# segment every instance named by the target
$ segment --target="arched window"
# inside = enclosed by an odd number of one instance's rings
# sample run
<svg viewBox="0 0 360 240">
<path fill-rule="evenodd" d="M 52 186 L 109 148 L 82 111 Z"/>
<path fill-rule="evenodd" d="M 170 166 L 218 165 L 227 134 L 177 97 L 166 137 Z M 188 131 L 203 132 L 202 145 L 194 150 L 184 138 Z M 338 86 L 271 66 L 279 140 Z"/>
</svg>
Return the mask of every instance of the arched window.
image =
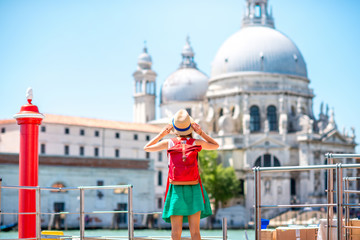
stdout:
<svg viewBox="0 0 360 240">
<path fill-rule="evenodd" d="M 234 117 L 235 113 L 235 106 L 231 107 L 231 116 Z"/>
<path fill-rule="evenodd" d="M 257 106 L 254 106 L 250 107 L 250 131 L 253 132 L 260 131 L 260 114 L 259 107 Z"/>
<path fill-rule="evenodd" d="M 269 130 L 272 131 L 277 131 L 278 129 L 277 122 L 277 118 L 276 107 L 272 105 L 270 106 L 268 106 L 267 111 L 267 118 L 269 125 Z"/>
<path fill-rule="evenodd" d="M 220 108 L 219 113 L 219 117 L 223 116 L 223 108 Z"/>
<path fill-rule="evenodd" d="M 260 156 L 255 160 L 254 167 L 276 167 L 281 166 L 280 162 L 276 156 L 269 154 L 265 154 L 261 156 Z"/>
<path fill-rule="evenodd" d="M 296 116 L 296 111 L 295 106 L 291 106 L 291 116 Z"/>
<path fill-rule="evenodd" d="M 280 162 L 274 155 L 274 165 L 275 167 L 280 166 Z"/>
<path fill-rule="evenodd" d="M 255 162 L 254 167 L 261 167 L 261 156 L 257 158 Z"/>
<path fill-rule="evenodd" d="M 258 3 L 256 6 L 255 4 L 255 17 L 259 18 L 260 16 L 261 18 L 261 7 Z"/>
</svg>

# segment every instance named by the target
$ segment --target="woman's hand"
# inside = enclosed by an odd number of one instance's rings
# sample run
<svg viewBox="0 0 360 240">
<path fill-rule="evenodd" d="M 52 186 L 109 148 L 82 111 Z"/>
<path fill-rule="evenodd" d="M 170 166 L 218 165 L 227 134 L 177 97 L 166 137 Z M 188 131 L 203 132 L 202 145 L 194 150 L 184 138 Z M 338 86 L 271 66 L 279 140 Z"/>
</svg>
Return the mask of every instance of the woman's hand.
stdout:
<svg viewBox="0 0 360 240">
<path fill-rule="evenodd" d="M 160 141 L 161 139 L 170 133 L 173 127 L 172 125 L 168 124 L 161 130 L 157 136 L 156 136 L 151 140 L 144 146 L 144 150 L 148 152 L 152 152 L 164 150 L 168 148 L 168 141 L 167 139 Z"/>
<path fill-rule="evenodd" d="M 169 134 L 173 128 L 174 127 L 170 124 L 167 125 L 161 130 L 159 135 L 163 137 Z"/>
<path fill-rule="evenodd" d="M 203 132 L 199 124 L 198 124 L 194 122 L 193 121 L 192 126 L 193 130 L 199 135 L 200 135 L 200 137 Z"/>
</svg>

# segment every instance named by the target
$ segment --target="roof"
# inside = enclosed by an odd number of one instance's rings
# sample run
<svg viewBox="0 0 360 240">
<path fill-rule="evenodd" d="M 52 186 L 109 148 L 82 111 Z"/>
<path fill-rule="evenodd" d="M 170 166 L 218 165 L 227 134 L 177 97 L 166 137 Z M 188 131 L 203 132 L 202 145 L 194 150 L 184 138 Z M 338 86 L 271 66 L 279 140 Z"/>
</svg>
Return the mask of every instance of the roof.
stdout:
<svg viewBox="0 0 360 240">
<path fill-rule="evenodd" d="M 208 77 L 203 73 L 195 68 L 181 68 L 176 71 L 169 76 L 165 81 L 162 87 L 161 94 L 162 103 L 176 102 L 187 101 L 203 101 L 205 95 L 208 87 Z"/>
<path fill-rule="evenodd" d="M 58 124 L 78 126 L 98 128 L 119 129 L 117 130 L 133 131 L 148 132 L 155 133 L 160 132 L 161 128 L 157 126 L 142 123 L 124 122 L 119 121 L 89 118 L 72 116 L 68 116 L 48 114 L 44 114 L 45 117 L 43 121 L 44 124 Z M 16 120 L 10 119 L 6 119 L 4 120 L 0 120 L 0 124 L 7 124 L 16 123 Z"/>
<path fill-rule="evenodd" d="M 103 168 L 109 168 L 132 169 L 149 169 L 150 165 L 149 164 L 149 160 L 122 159 L 98 158 L 79 157 L 69 156 L 71 157 L 63 156 L 48 156 L 40 155 L 39 158 L 39 165 L 60 166 L 82 167 Z M 0 164 L 19 164 L 19 154 L 12 154 L 0 153 Z"/>
<path fill-rule="evenodd" d="M 225 41 L 218 51 L 214 60 L 213 59 L 211 78 L 218 77 L 224 74 L 238 72 L 259 72 L 274 73 L 299 76 L 307 78 L 307 73 L 306 64 L 302 55 L 298 48 L 288 37 L 275 29 L 261 26 L 253 26 L 249 27 L 246 27 L 237 32 Z"/>
</svg>

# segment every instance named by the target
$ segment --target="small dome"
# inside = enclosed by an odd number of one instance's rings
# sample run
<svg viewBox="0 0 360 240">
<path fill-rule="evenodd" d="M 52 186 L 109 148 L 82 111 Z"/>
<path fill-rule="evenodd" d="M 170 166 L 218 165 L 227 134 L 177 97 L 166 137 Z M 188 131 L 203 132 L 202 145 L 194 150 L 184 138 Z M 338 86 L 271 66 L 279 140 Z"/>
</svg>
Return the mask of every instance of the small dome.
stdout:
<svg viewBox="0 0 360 240">
<path fill-rule="evenodd" d="M 216 77 L 223 74 L 248 71 L 286 74 L 299 76 L 307 78 L 307 71 L 305 62 L 301 53 L 293 42 L 287 37 L 278 31 L 272 28 L 264 26 L 249 26 L 242 29 L 234 34 L 228 39 L 223 44 L 218 51 L 212 65 L 211 77 Z"/>
<path fill-rule="evenodd" d="M 171 102 L 188 101 L 201 101 L 204 99 L 208 86 L 208 77 L 203 73 L 197 69 L 196 64 L 194 60 L 194 52 L 190 44 L 189 37 L 187 37 L 185 46 L 183 47 L 182 54 L 182 61 L 178 70 L 171 74 L 165 81 L 162 87 L 161 92 L 161 103 L 164 104 Z"/>
<path fill-rule="evenodd" d="M 167 103 L 177 101 L 202 101 L 206 93 L 208 86 L 208 78 L 205 74 L 198 70 L 194 68 L 181 68 L 176 71 L 169 76 L 165 81 L 162 87 L 161 95 L 161 99 L 162 103 Z"/>
<path fill-rule="evenodd" d="M 148 48 L 144 47 L 143 54 L 142 52 L 138 58 L 138 66 L 142 69 L 150 69 L 152 64 L 152 60 L 150 55 L 147 53 L 147 49 Z"/>
</svg>

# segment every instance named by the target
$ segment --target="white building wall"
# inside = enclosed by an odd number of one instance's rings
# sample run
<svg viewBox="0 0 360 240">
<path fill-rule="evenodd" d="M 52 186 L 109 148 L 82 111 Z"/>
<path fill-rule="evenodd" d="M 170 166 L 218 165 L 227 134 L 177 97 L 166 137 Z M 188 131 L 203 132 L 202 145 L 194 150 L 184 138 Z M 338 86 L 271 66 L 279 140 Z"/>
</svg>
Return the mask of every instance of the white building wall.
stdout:
<svg viewBox="0 0 360 240">
<path fill-rule="evenodd" d="M 154 170 L 124 169 L 97 168 L 83 167 L 74 167 L 50 166 L 40 165 L 39 170 L 39 185 L 43 187 L 51 187 L 53 183 L 61 182 L 67 187 L 90 186 L 96 186 L 98 180 L 102 180 L 104 185 L 133 184 L 133 202 L 134 212 L 152 212 L 156 210 L 154 207 L 155 190 L 151 180 L 154 179 Z M 111 190 L 100 190 L 104 196 L 100 199 L 97 195 L 97 190 L 85 190 L 85 211 L 108 211 L 116 209 L 118 203 L 127 203 L 127 194 L 116 194 Z M 44 190 L 41 193 L 42 199 L 41 206 L 43 212 L 54 212 L 54 202 L 65 202 L 65 211 L 74 212 L 79 212 L 79 191 L 77 190 L 64 193 L 56 193 Z M 16 190 L 7 189 L 3 189 L 1 196 L 1 207 L 3 212 L 18 212 L 18 195 Z M 5 164 L 0 167 L 0 175 L 3 179 L 3 185 L 18 185 L 18 165 Z M 89 214 L 89 217 L 97 217 L 101 222 L 93 222 L 88 226 L 94 226 L 111 227 L 113 214 Z M 68 227 L 79 227 L 78 215 L 67 215 L 66 220 Z M 16 216 L 6 215 L 3 219 L 3 224 L 9 224 L 15 222 Z M 50 219 L 50 215 L 43 215 L 43 226 L 47 226 Z M 140 218 L 137 222 L 141 222 Z"/>
</svg>

